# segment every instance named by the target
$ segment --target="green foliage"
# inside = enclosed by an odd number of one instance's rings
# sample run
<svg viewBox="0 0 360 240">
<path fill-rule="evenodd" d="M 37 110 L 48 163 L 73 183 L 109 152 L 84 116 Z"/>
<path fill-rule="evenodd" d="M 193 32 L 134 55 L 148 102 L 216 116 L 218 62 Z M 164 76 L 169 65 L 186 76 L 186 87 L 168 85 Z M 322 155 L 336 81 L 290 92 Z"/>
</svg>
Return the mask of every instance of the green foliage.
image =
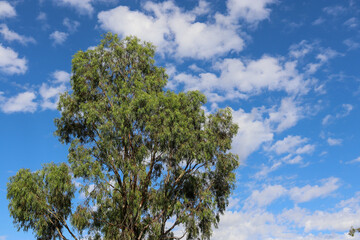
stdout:
<svg viewBox="0 0 360 240">
<path fill-rule="evenodd" d="M 154 65 L 155 48 L 149 43 L 144 43 L 135 37 L 129 37 L 120 41 L 116 35 L 107 34 L 99 46 L 92 50 L 80 51 L 74 55 L 72 63 L 72 91 L 62 95 L 59 104 L 61 118 L 54 120 L 57 127 L 56 134 L 63 143 L 70 144 L 68 159 L 73 176 L 81 181 L 82 185 L 80 191 L 86 196 L 71 214 L 71 223 L 80 235 L 91 235 L 93 239 L 172 239 L 180 237 L 175 235 L 176 228 L 183 228 L 186 239 L 209 239 L 212 233 L 212 227 L 218 224 L 219 218 L 228 204 L 228 198 L 235 181 L 234 171 L 238 164 L 238 157 L 230 152 L 232 137 L 237 133 L 238 126 L 233 123 L 230 109 L 223 109 L 213 114 L 206 115 L 202 107 L 206 100 L 205 96 L 197 91 L 178 93 L 163 90 L 167 82 L 167 76 L 164 69 Z M 58 187 L 61 177 L 46 181 L 37 173 L 31 173 L 27 170 L 20 170 L 18 174 L 10 180 L 8 187 L 9 208 L 14 220 L 25 230 L 34 229 L 37 235 L 43 237 L 43 229 L 52 229 L 47 236 L 57 237 L 54 227 L 61 229 L 61 221 L 51 225 L 42 213 L 48 208 L 56 208 L 57 213 L 65 219 L 70 215 L 71 201 L 67 198 L 73 196 L 73 188 L 71 184 L 69 172 L 54 171 L 68 181 L 67 188 Z M 24 198 L 35 198 L 36 193 L 47 200 L 37 206 L 22 207 L 14 190 L 23 185 L 26 178 L 30 178 L 26 190 L 22 192 Z M 43 218 L 48 227 L 37 227 L 38 220 Z M 43 171 L 51 171 L 46 166 Z"/>
<path fill-rule="evenodd" d="M 356 232 L 360 232 L 360 228 L 355 228 L 351 227 L 348 234 L 353 237 L 354 237 L 354 236 Z"/>
<path fill-rule="evenodd" d="M 38 239 L 55 239 L 62 236 L 62 228 L 66 225 L 66 221 L 71 213 L 71 199 L 74 197 L 75 187 L 72 182 L 72 179 L 69 173 L 69 167 L 65 164 L 56 165 L 52 163 L 47 165 L 41 170 L 33 173 L 28 169 L 21 169 L 15 176 L 11 177 L 8 186 L 7 197 L 10 202 L 9 206 L 10 214 L 14 219 L 14 223 L 17 224 L 18 230 L 22 229 L 26 231 L 29 229 L 33 229 Z"/>
</svg>

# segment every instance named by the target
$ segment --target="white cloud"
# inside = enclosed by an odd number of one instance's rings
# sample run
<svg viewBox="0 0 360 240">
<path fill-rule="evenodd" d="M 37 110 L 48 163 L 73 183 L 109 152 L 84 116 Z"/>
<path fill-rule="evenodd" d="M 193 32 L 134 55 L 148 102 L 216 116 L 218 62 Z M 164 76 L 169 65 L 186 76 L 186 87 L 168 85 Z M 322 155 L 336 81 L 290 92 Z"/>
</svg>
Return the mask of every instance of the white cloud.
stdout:
<svg viewBox="0 0 360 240">
<path fill-rule="evenodd" d="M 28 43 L 34 43 L 36 42 L 34 38 L 21 35 L 9 29 L 6 24 L 0 24 L 0 33 L 3 37 L 6 40 L 10 42 L 15 41 L 17 41 L 24 45 L 25 45 Z"/>
<path fill-rule="evenodd" d="M 338 139 L 332 138 L 329 137 L 327 140 L 327 142 L 330 146 L 341 145 L 342 141 L 342 139 Z"/>
<path fill-rule="evenodd" d="M 348 162 L 349 163 L 356 163 L 360 162 L 360 156 Z"/>
<path fill-rule="evenodd" d="M 360 221 L 359 217 L 360 211 L 360 194 L 356 193 L 354 197 L 340 201 L 337 205 L 329 209 L 319 210 L 312 210 L 298 207 L 296 203 L 294 208 L 286 209 L 279 213 L 272 213 L 266 210 L 266 207 L 277 199 L 282 198 L 287 196 L 291 197 L 296 187 L 287 189 L 280 185 L 270 185 L 254 191 L 246 201 L 243 208 L 235 211 L 227 211 L 221 217 L 219 228 L 215 229 L 212 239 L 219 240 L 248 240 L 252 239 L 285 240 L 333 240 L 360 239 L 360 238 L 350 238 L 347 234 L 351 226 L 360 226 Z M 320 197 L 325 197 L 338 188 L 338 179 L 334 178 L 323 179 L 322 186 L 311 186 L 307 185 L 308 189 L 301 188 L 305 197 L 300 196 L 299 200 L 308 200 Z M 314 194 L 315 191 L 319 191 L 319 194 Z M 295 203 L 299 202 L 294 199 Z M 310 195 L 307 191 L 311 192 Z"/>
<path fill-rule="evenodd" d="M 59 44 L 59 45 L 63 44 L 66 40 L 68 36 L 68 33 L 58 31 L 54 31 L 54 32 L 50 34 L 50 40 L 51 38 L 54 42 L 52 43 L 55 45 Z"/>
<path fill-rule="evenodd" d="M 42 109 L 49 109 L 54 110 L 57 108 L 57 104 L 59 99 L 59 94 L 65 91 L 66 90 L 66 86 L 64 85 L 60 85 L 56 87 L 50 86 L 47 84 L 43 83 L 40 88 L 39 91 L 40 94 L 43 100 L 41 104 Z"/>
<path fill-rule="evenodd" d="M 27 60 L 24 58 L 20 58 L 18 57 L 18 53 L 8 47 L 3 47 L 0 43 L 0 71 L 7 74 L 24 74 L 27 70 Z"/>
<path fill-rule="evenodd" d="M 264 55 L 264 56 L 257 60 L 249 60 L 245 62 L 238 59 L 226 59 L 218 65 L 218 69 L 221 70 L 221 74 L 220 78 L 223 85 L 229 85 L 229 84 L 243 92 L 258 93 L 262 90 L 267 90 L 271 91 L 278 90 L 283 90 L 289 93 L 306 92 L 306 83 L 296 69 L 296 62 L 281 62 L 281 60 L 276 58 Z"/>
<path fill-rule="evenodd" d="M 350 39 L 346 39 L 342 42 L 348 47 L 348 50 L 354 50 L 359 48 L 360 47 L 360 43 L 358 42 L 353 41 L 355 40 Z"/>
<path fill-rule="evenodd" d="M 298 227 L 304 227 L 305 232 L 314 231 L 344 231 L 345 235 L 349 230 L 351 226 L 358 226 L 360 223 L 359 219 L 360 211 L 359 207 L 352 209 L 346 207 L 336 212 L 319 211 L 311 212 L 305 209 L 294 207 L 296 208 L 285 211 L 282 215 L 283 218 L 290 222 L 294 222 Z M 349 237 L 348 239 L 353 239 Z M 324 240 L 327 238 L 323 238 Z"/>
<path fill-rule="evenodd" d="M 343 110 L 341 112 L 337 113 L 335 117 L 338 118 L 342 118 L 348 116 L 353 109 L 353 106 L 350 104 L 342 104 L 342 106 Z"/>
<path fill-rule="evenodd" d="M 275 106 L 269 109 L 263 107 L 259 108 L 254 108 L 248 113 L 241 109 L 233 112 L 233 120 L 238 124 L 239 128 L 237 136 L 235 136 L 233 140 L 232 151 L 238 154 L 241 160 L 245 160 L 250 154 L 258 149 L 264 143 L 273 141 L 274 133 L 281 132 L 295 125 L 300 119 L 304 117 L 303 108 L 295 104 L 291 98 L 284 98 L 281 102 L 280 106 Z M 281 153 L 290 152 L 295 155 L 298 150 L 297 154 L 310 153 L 314 148 L 314 146 L 309 144 L 305 146 L 301 145 L 297 145 L 292 151 L 281 150 L 279 145 L 279 149 L 276 145 L 272 150 L 278 149 L 279 154 Z M 299 161 L 299 157 L 291 156 L 293 159 L 289 158 L 284 163 Z M 309 140 L 298 137 L 301 143 L 304 143 Z M 275 164 L 276 166 L 271 168 L 271 171 L 274 170 L 280 166 L 279 164 Z M 270 169 L 264 169 L 265 173 Z M 280 145 L 280 142 L 276 144 Z"/>
<path fill-rule="evenodd" d="M 359 239 L 357 238 L 350 238 L 347 234 L 349 227 L 344 226 L 347 224 L 352 224 L 355 226 L 359 224 L 359 220 L 355 218 L 360 211 L 354 211 L 343 216 L 341 216 L 342 211 L 341 210 L 337 213 L 324 212 L 314 213 L 299 208 L 295 208 L 278 215 L 263 210 L 241 211 L 227 211 L 221 217 L 219 228 L 214 229 L 214 233 L 211 239 L 218 240 L 258 240 L 262 239 L 273 240 L 334 240 Z M 316 227 L 309 222 L 306 229 L 304 221 L 319 221 L 318 225 L 323 225 L 325 232 L 319 232 L 315 233 L 300 231 L 296 231 L 296 229 L 304 228 L 308 231 Z M 337 226 L 336 225 L 337 219 L 344 222 Z M 291 217 L 296 217 L 296 223 Z M 325 231 L 329 229 L 332 232 Z M 301 219 L 302 216 L 306 219 Z M 327 222 L 330 224 L 326 226 Z"/>
<path fill-rule="evenodd" d="M 54 78 L 54 83 L 65 83 L 69 82 L 70 78 L 70 74 L 67 72 L 58 70 L 56 71 L 52 74 L 53 80 Z"/>
<path fill-rule="evenodd" d="M 93 1 L 91 0 L 57 0 L 59 1 L 55 1 L 60 5 L 62 5 L 69 6 L 76 9 L 80 14 L 85 14 L 92 15 L 92 14 L 94 11 L 94 9 L 91 3 Z"/>
<path fill-rule="evenodd" d="M 307 144 L 297 149 L 295 153 L 298 154 L 309 154 L 313 152 L 315 148 L 315 146 L 311 144 Z"/>
<path fill-rule="evenodd" d="M 64 71 L 55 71 L 52 75 L 53 80 L 52 80 L 50 84 L 43 83 L 39 89 L 39 93 L 42 98 L 41 106 L 43 110 L 49 109 L 52 110 L 56 110 L 59 99 L 59 95 L 65 91 L 67 90 L 67 82 L 68 84 L 70 78 L 70 74 Z"/>
<path fill-rule="evenodd" d="M 281 132 L 291 127 L 295 126 L 298 121 L 302 118 L 304 117 L 304 110 L 302 106 L 291 97 L 286 97 L 281 100 L 281 104 L 280 105 L 277 109 L 275 108 L 271 109 L 269 113 L 269 120 L 268 120 L 272 125 L 276 132 Z"/>
<path fill-rule="evenodd" d="M 346 8 L 342 7 L 344 6 L 337 5 L 335 6 L 331 6 L 323 8 L 323 11 L 330 15 L 337 16 L 345 12 L 346 12 Z"/>
<path fill-rule="evenodd" d="M 47 20 L 47 16 L 46 13 L 42 12 L 40 12 L 36 19 L 40 21 L 46 21 Z"/>
<path fill-rule="evenodd" d="M 31 112 L 31 113 L 35 112 L 37 108 L 37 103 L 33 101 L 37 98 L 34 92 L 22 92 L 24 93 L 19 93 L 18 95 L 13 97 L 7 98 L 4 97 L 0 98 L 0 106 L 1 110 L 5 113 L 26 112 Z"/>
<path fill-rule="evenodd" d="M 197 15 L 202 14 L 197 8 L 186 12 L 177 6 L 172 1 L 168 1 L 161 3 L 154 3 L 149 1 L 144 4 L 143 8 L 146 13 L 138 11 L 131 11 L 128 7 L 122 6 L 107 11 L 103 11 L 98 14 L 98 19 L 101 27 L 106 30 L 110 30 L 123 36 L 128 35 L 134 35 L 143 40 L 149 41 L 155 44 L 161 53 L 167 53 L 174 54 L 178 57 L 189 57 L 201 59 L 212 57 L 216 55 L 221 55 L 230 51 L 234 51 L 238 52 L 242 50 L 244 45 L 244 41 L 238 34 L 238 26 L 233 24 L 222 24 L 216 21 L 213 23 L 196 21 Z M 120 22 L 125 22 L 128 24 L 117 24 Z M 204 4 L 201 0 L 199 5 Z"/>
<path fill-rule="evenodd" d="M 289 55 L 297 59 L 305 56 L 311 52 L 313 51 L 314 46 L 313 44 L 309 44 L 306 40 L 302 40 L 300 43 L 291 45 L 289 49 Z"/>
<path fill-rule="evenodd" d="M 74 20 L 70 20 L 69 18 L 64 18 L 63 23 L 64 26 L 67 27 L 68 31 L 72 33 L 77 31 L 77 29 L 80 25 L 80 23 L 79 22 Z"/>
<path fill-rule="evenodd" d="M 285 62 L 279 59 L 265 55 L 259 59 L 255 60 L 225 59 L 215 64 L 214 69 L 220 71 L 219 77 L 212 73 L 201 73 L 197 76 L 181 73 L 175 76 L 171 80 L 172 86 L 182 85 L 185 90 L 199 90 L 205 93 L 211 102 L 219 102 L 231 99 L 245 99 L 250 96 L 258 95 L 264 91 L 284 91 L 290 95 L 304 94 L 308 92 L 313 81 L 306 79 L 296 69 L 296 62 L 291 61 Z M 286 112 L 296 105 L 295 101 L 291 98 L 283 99 L 282 106 Z M 291 125 L 291 118 L 296 116 L 287 115 L 289 121 L 283 126 L 279 126 L 279 131 L 287 127 L 287 125 Z M 286 117 L 281 115 L 276 116 L 274 114 L 274 118 Z M 299 114 L 294 111 L 293 114 Z"/>
<path fill-rule="evenodd" d="M 227 7 L 229 12 L 229 16 L 233 19 L 237 19 L 241 18 L 250 23 L 255 23 L 265 19 L 268 19 L 271 11 L 267 6 L 277 2 L 277 0 L 255 0 L 257 1 L 249 0 L 228 0 L 227 3 Z"/>
<path fill-rule="evenodd" d="M 320 50 L 322 51 L 318 54 L 317 54 L 316 58 L 318 61 L 319 62 L 311 63 L 307 64 L 305 68 L 306 68 L 306 72 L 309 74 L 313 74 L 316 72 L 325 64 L 331 59 L 339 55 L 339 53 L 329 48 L 328 49 Z"/>
<path fill-rule="evenodd" d="M 344 25 L 350 28 L 356 28 L 358 25 L 358 20 L 354 17 L 351 18 L 344 22 Z"/>
<path fill-rule="evenodd" d="M 307 138 L 303 138 L 300 136 L 292 136 L 290 135 L 288 136 L 282 140 L 277 141 L 269 150 L 275 151 L 277 154 L 290 153 L 296 152 L 299 146 L 308 141 L 308 139 Z"/>
<path fill-rule="evenodd" d="M 259 109 L 254 108 L 250 113 L 246 113 L 242 108 L 236 111 L 233 111 L 233 118 L 234 122 L 238 124 L 239 128 L 238 134 L 234 137 L 232 145 L 232 151 L 239 155 L 240 160 L 244 161 L 250 154 L 258 149 L 262 143 L 270 141 L 273 139 L 273 135 L 272 131 L 269 126 L 265 122 Z"/>
<path fill-rule="evenodd" d="M 321 17 L 318 18 L 312 22 L 312 25 L 319 25 L 325 22 L 325 19 Z"/>
<path fill-rule="evenodd" d="M 13 7 L 6 1 L 0 1 L 0 18 L 3 18 L 12 17 L 16 16 L 16 12 L 14 8 L 15 7 Z"/>
<path fill-rule="evenodd" d="M 192 12 L 194 14 L 199 16 L 202 15 L 209 13 L 211 9 L 210 6 L 210 5 L 207 1 L 203 0 L 199 0 L 199 2 L 198 6 L 193 9 Z"/>
<path fill-rule="evenodd" d="M 327 196 L 331 193 L 339 188 L 339 182 L 338 184 L 339 179 L 335 178 L 324 179 L 324 183 L 322 186 L 314 185 L 315 186 L 307 185 L 301 188 L 297 187 L 291 188 L 289 191 L 290 197 L 292 200 L 298 203 L 307 202 L 315 198 L 323 197 Z"/>
<path fill-rule="evenodd" d="M 275 163 L 270 166 L 265 166 L 267 165 L 263 164 L 262 163 L 261 170 L 256 173 L 255 172 L 254 178 L 258 179 L 262 179 L 268 175 L 270 173 L 276 170 L 282 166 L 283 164 L 283 162 L 281 161 L 276 161 Z"/>
<path fill-rule="evenodd" d="M 353 106 L 350 104 L 342 104 L 341 109 L 335 115 L 335 116 L 329 114 L 324 117 L 322 121 L 323 126 L 324 125 L 327 125 L 331 123 L 335 120 L 338 119 L 343 118 L 349 115 L 353 109 Z"/>
<path fill-rule="evenodd" d="M 266 186 L 262 191 L 254 190 L 251 195 L 246 199 L 244 207 L 245 208 L 247 209 L 257 207 L 265 207 L 272 203 L 275 200 L 281 197 L 286 194 L 287 191 L 283 186 L 279 185 L 269 185 L 271 186 Z"/>
<path fill-rule="evenodd" d="M 332 117 L 329 113 L 328 115 L 325 116 L 322 121 L 322 125 L 325 125 L 329 123 Z"/>
</svg>

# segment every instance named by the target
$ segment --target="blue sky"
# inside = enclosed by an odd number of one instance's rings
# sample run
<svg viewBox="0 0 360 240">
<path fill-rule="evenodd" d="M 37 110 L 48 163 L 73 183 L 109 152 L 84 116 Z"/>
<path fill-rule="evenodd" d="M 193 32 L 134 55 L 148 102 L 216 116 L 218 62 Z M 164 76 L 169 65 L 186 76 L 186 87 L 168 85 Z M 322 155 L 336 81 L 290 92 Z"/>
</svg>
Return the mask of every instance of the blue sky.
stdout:
<svg viewBox="0 0 360 240">
<path fill-rule="evenodd" d="M 59 93 L 69 90 L 72 55 L 79 50 L 85 50 L 98 44 L 102 34 L 111 31 L 122 36 L 135 35 L 144 40 L 153 42 L 157 47 L 157 64 L 166 68 L 169 75 L 168 89 L 176 91 L 201 90 L 207 97 L 206 112 L 212 112 L 219 108 L 230 106 L 240 129 L 234 140 L 232 151 L 240 155 L 241 165 L 237 170 L 237 183 L 228 208 L 213 236 L 214 240 L 231 239 L 348 239 L 347 232 L 351 226 L 360 226 L 360 145 L 360 105 L 360 2 L 355 0 L 304 0 L 300 1 L 268 0 L 133 1 L 117 0 L 9 0 L 0 2 L 0 148 L 1 156 L 0 189 L 0 240 L 33 239 L 32 233 L 17 233 L 7 210 L 6 183 L 20 168 L 40 169 L 42 164 L 50 161 L 61 162 L 67 160 L 67 146 L 61 145 L 54 136 L 54 118 L 59 116 L 56 106 Z"/>
</svg>

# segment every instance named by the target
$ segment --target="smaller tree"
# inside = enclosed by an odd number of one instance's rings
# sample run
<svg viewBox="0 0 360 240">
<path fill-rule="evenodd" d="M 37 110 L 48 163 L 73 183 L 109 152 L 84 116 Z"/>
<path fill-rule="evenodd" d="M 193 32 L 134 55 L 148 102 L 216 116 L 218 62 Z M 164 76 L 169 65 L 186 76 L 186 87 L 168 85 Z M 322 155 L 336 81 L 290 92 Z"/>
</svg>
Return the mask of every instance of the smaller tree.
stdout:
<svg viewBox="0 0 360 240">
<path fill-rule="evenodd" d="M 22 229 L 26 231 L 31 228 L 38 239 L 44 240 L 61 238 L 66 239 L 63 234 L 63 228 L 66 228 L 73 237 L 77 239 L 67 224 L 67 220 L 71 213 L 71 199 L 74 197 L 75 187 L 72 180 L 69 167 L 64 163 L 58 165 L 51 163 L 44 166 L 41 171 L 32 172 L 28 169 L 20 169 L 15 176 L 11 177 L 7 189 L 7 197 L 10 201 L 9 206 L 10 214 L 14 219 L 14 223 L 17 224 L 18 230 Z"/>
</svg>

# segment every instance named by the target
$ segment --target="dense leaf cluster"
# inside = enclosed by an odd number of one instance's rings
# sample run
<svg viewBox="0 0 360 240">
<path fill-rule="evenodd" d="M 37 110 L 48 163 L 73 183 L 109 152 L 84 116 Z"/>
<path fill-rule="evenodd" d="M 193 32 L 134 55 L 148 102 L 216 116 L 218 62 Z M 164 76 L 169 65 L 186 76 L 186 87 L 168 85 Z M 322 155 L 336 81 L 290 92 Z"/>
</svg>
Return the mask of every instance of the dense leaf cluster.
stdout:
<svg viewBox="0 0 360 240">
<path fill-rule="evenodd" d="M 205 96 L 197 91 L 178 93 L 163 91 L 168 79 L 163 68 L 155 66 L 154 58 L 155 48 L 149 43 L 144 43 L 135 37 L 128 37 L 121 41 L 114 35 L 108 33 L 96 49 L 76 52 L 72 62 L 72 91 L 62 95 L 59 104 L 61 118 L 54 120 L 57 127 L 56 134 L 63 143 L 70 144 L 68 160 L 70 165 L 49 165 L 39 172 L 32 173 L 28 170 L 22 170 L 8 183 L 8 194 L 10 211 L 16 223 L 24 230 L 33 229 L 39 239 L 64 238 L 62 228 L 66 226 L 68 216 L 74 230 L 68 229 L 71 234 L 98 239 L 171 239 L 185 237 L 189 239 L 210 239 L 213 226 L 217 226 L 220 214 L 224 213 L 235 179 L 234 169 L 239 165 L 237 156 L 229 152 L 232 139 L 238 128 L 233 122 L 230 109 L 222 109 L 212 114 L 206 114 L 202 108 L 206 101 Z M 80 190 L 85 195 L 85 199 L 71 206 L 71 199 L 74 195 L 74 186 L 71 181 L 72 178 L 82 184 Z M 28 200 L 23 203 L 18 195 Z M 54 216 L 48 214 L 47 211 L 54 211 Z"/>
</svg>

